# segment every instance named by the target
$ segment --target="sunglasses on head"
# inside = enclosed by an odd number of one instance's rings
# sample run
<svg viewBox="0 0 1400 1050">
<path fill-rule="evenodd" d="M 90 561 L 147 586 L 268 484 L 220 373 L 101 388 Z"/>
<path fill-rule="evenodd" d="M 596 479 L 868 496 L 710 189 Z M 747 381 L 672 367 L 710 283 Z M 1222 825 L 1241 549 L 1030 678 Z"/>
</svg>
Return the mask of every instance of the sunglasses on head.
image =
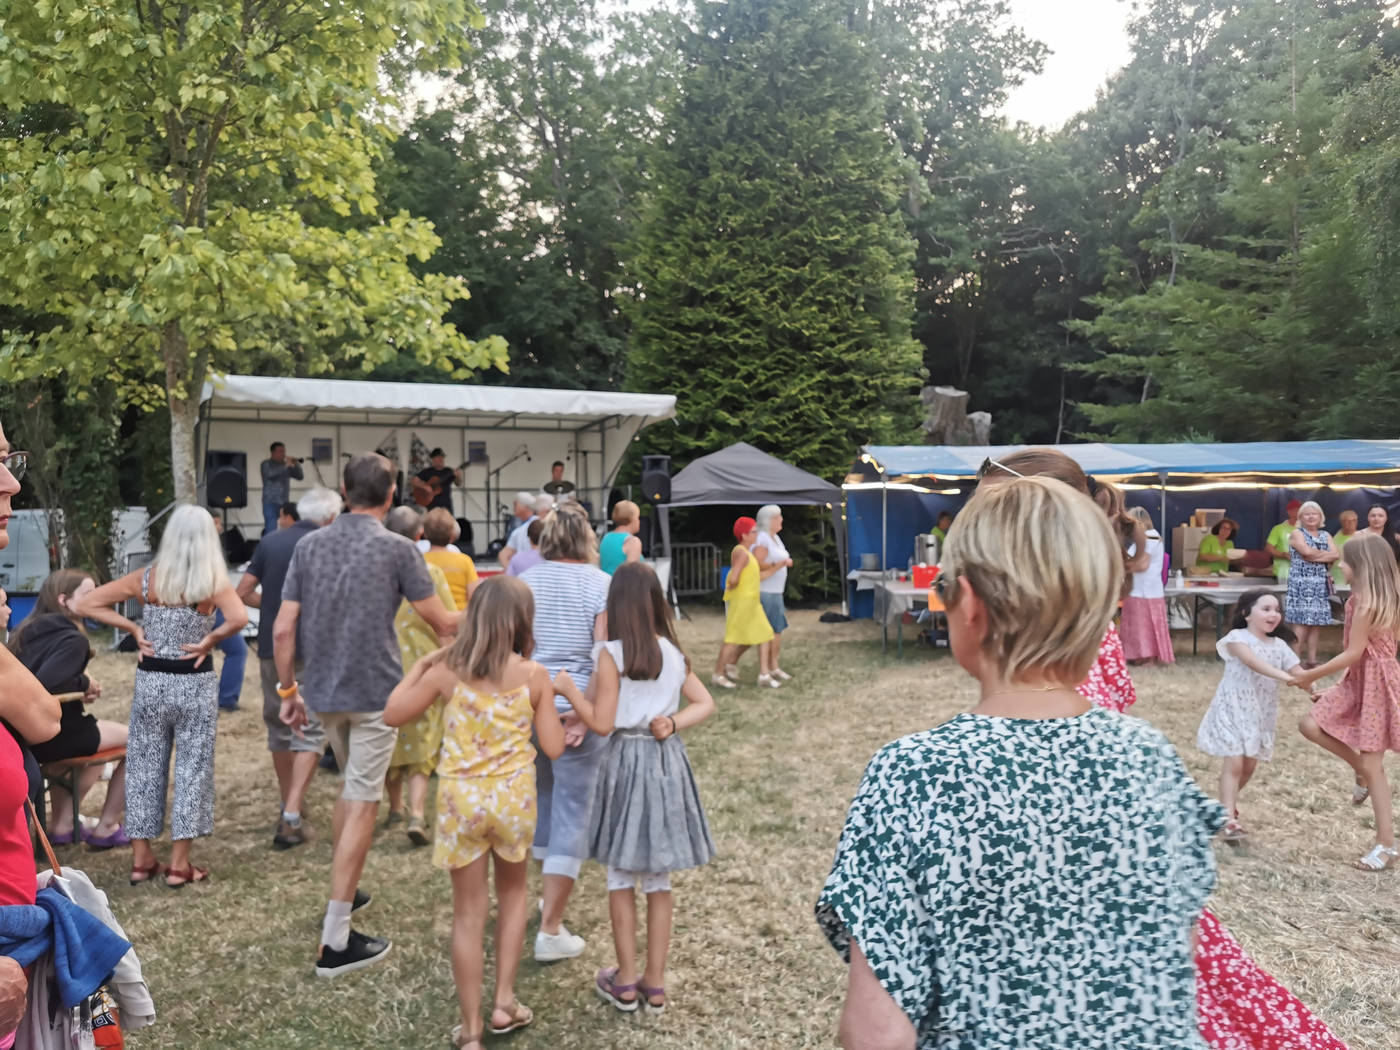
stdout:
<svg viewBox="0 0 1400 1050">
<path fill-rule="evenodd" d="M 999 471 L 1017 478 L 1023 478 L 1027 476 L 988 456 L 980 465 L 976 474 L 975 480 L 979 483 L 993 471 Z M 1087 491 L 1091 498 L 1096 497 L 1099 486 L 1094 476 L 1086 474 Z"/>
</svg>

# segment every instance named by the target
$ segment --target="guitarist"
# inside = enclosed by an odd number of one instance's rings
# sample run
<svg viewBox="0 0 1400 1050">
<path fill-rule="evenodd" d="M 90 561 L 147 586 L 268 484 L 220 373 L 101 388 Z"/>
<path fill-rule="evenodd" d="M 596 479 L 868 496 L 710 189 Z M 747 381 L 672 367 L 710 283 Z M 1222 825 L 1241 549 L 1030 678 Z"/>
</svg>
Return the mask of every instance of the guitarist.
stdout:
<svg viewBox="0 0 1400 1050">
<path fill-rule="evenodd" d="M 451 488 L 454 483 L 459 486 L 463 485 L 462 470 L 445 467 L 445 451 L 441 448 L 434 448 L 430 454 L 430 467 L 423 469 L 413 479 L 413 492 L 415 502 L 426 509 L 443 508 L 450 512 L 453 510 Z"/>
</svg>

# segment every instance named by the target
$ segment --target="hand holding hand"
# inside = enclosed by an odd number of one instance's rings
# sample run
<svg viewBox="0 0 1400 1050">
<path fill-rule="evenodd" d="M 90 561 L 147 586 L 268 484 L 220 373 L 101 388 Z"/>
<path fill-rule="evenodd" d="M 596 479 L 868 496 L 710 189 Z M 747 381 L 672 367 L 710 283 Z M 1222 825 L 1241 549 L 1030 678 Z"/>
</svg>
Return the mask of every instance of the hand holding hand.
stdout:
<svg viewBox="0 0 1400 1050">
<path fill-rule="evenodd" d="M 83 698 L 85 703 L 90 703 L 100 698 L 102 692 L 102 688 L 99 682 L 89 676 L 89 684 Z"/>
<path fill-rule="evenodd" d="M 649 724 L 649 728 L 654 738 L 659 741 L 664 741 L 676 731 L 673 717 L 662 715 L 652 719 Z"/>
<path fill-rule="evenodd" d="M 578 747 L 583 742 L 587 735 L 587 728 L 576 714 L 571 711 L 560 716 L 564 729 L 565 747 Z"/>
</svg>

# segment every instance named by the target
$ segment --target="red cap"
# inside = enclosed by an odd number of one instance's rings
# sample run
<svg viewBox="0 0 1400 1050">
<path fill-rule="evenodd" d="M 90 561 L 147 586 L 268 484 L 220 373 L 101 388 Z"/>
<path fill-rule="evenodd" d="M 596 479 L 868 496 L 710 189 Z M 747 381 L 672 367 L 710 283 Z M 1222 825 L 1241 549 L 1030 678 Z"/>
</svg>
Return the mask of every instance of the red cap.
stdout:
<svg viewBox="0 0 1400 1050">
<path fill-rule="evenodd" d="M 1289 502 L 1286 506 L 1286 512 L 1291 513 L 1300 509 L 1302 505 L 1301 501 L 1294 499 Z"/>
<path fill-rule="evenodd" d="M 756 519 L 745 516 L 737 519 L 734 524 L 733 529 L 734 536 L 738 540 L 742 540 L 743 536 L 757 527 Z"/>
</svg>

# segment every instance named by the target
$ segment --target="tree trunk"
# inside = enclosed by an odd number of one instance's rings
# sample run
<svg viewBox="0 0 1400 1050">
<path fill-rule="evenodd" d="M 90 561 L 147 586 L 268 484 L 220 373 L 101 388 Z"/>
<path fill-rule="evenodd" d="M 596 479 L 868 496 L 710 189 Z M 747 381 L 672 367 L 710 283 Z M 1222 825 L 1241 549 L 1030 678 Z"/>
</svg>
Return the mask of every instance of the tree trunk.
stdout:
<svg viewBox="0 0 1400 1050">
<path fill-rule="evenodd" d="M 190 381 L 188 340 L 177 322 L 168 322 L 162 331 L 162 348 L 165 365 L 167 398 L 170 415 L 170 450 L 174 500 L 194 504 L 197 500 L 197 490 L 194 437 L 203 380 L 196 386 Z"/>
</svg>

